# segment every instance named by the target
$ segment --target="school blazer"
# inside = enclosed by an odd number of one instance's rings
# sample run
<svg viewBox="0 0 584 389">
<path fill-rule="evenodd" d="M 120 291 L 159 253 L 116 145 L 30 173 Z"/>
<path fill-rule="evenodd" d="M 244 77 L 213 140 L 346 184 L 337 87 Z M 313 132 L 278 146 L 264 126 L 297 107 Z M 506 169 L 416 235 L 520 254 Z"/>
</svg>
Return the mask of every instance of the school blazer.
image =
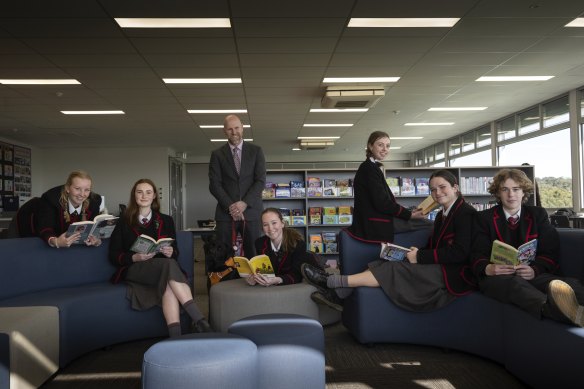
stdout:
<svg viewBox="0 0 584 389">
<path fill-rule="evenodd" d="M 559 236 L 555 228 L 551 225 L 546 211 L 542 208 L 534 206 L 522 205 L 521 214 L 518 227 L 519 231 L 520 241 L 514 243 L 511 239 L 511 232 L 501 204 L 492 208 L 477 213 L 476 234 L 473 245 L 472 264 L 473 271 L 477 277 L 485 276 L 485 268 L 489 264 L 492 242 L 496 239 L 512 245 L 516 247 L 534 238 L 538 238 L 538 244 L 536 258 L 532 265 L 536 276 L 543 273 L 553 273 L 558 270 L 559 244 Z"/>
<path fill-rule="evenodd" d="M 224 221 L 233 220 L 229 214 L 229 206 L 236 201 L 243 201 L 249 206 L 244 213 L 245 220 L 259 220 L 263 207 L 261 194 L 265 186 L 266 174 L 265 158 L 262 150 L 259 146 L 243 141 L 240 174 L 236 173 L 232 152 L 228 142 L 212 152 L 209 167 L 209 190 L 218 202 L 215 213 L 215 220 Z"/>
<path fill-rule="evenodd" d="M 366 159 L 360 166 L 354 178 L 354 199 L 353 222 L 349 229 L 350 232 L 357 237 L 364 240 L 378 242 L 392 242 L 394 238 L 394 229 L 393 220 L 395 217 L 407 220 L 411 219 L 411 212 L 397 203 L 394 196 L 386 182 L 384 175 L 380 168 L 374 163 L 370 159 Z"/>
</svg>

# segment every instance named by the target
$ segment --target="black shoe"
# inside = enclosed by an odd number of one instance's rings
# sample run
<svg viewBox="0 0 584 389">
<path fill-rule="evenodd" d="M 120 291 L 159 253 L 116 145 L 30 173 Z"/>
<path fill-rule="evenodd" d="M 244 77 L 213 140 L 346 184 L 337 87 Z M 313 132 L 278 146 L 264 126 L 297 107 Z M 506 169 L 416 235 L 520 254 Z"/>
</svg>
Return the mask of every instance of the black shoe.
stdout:
<svg viewBox="0 0 584 389">
<path fill-rule="evenodd" d="M 548 286 L 547 295 L 547 299 L 542 311 L 543 315 L 555 320 L 569 324 L 575 325 L 580 327 L 584 327 L 584 307 L 580 306 L 578 302 L 574 291 L 570 285 L 560 280 L 552 280 Z"/>
<path fill-rule="evenodd" d="M 319 288 L 326 289 L 328 288 L 327 283 L 328 274 L 324 271 L 314 266 L 307 263 L 303 263 L 301 267 L 301 272 L 303 276 L 307 281 L 309 283 Z"/>
<path fill-rule="evenodd" d="M 194 324 L 194 331 L 197 333 L 203 333 L 214 332 L 207 320 L 203 318 L 198 321 Z"/>
<path fill-rule="evenodd" d="M 331 308 L 341 312 L 343 311 L 343 301 L 337 295 L 333 289 L 319 289 L 311 294 L 311 299 L 317 303 L 329 306 Z"/>
</svg>

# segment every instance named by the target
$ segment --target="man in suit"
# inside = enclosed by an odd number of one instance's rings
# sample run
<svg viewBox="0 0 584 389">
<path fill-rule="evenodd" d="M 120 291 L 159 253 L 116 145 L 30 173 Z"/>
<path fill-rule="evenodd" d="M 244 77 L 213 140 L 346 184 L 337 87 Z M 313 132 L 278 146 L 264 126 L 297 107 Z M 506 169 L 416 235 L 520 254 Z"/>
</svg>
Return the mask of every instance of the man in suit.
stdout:
<svg viewBox="0 0 584 389">
<path fill-rule="evenodd" d="M 210 192 L 218 201 L 215 213 L 216 229 L 219 238 L 226 243 L 234 244 L 237 232 L 242 235 L 244 255 L 249 258 L 255 255 L 255 240 L 260 237 L 261 227 L 261 214 L 263 207 L 261 195 L 265 185 L 266 173 L 265 158 L 261 147 L 248 142 L 243 142 L 243 126 L 239 117 L 235 115 L 228 115 L 224 120 L 224 132 L 229 142 L 212 152 L 209 167 Z"/>
<path fill-rule="evenodd" d="M 537 318 L 545 317 L 579 326 L 584 326 L 584 286 L 576 279 L 555 275 L 559 267 L 559 235 L 550 222 L 546 211 L 541 207 L 524 205 L 533 193 L 533 184 L 523 171 L 516 169 L 502 169 L 494 177 L 488 191 L 497 198 L 499 205 L 477 213 L 477 231 L 472 252 L 472 268 L 478 280 L 480 290 L 486 295 L 501 302 L 515 305 Z M 537 239 L 536 258 L 530 263 L 522 263 L 516 266 L 490 263 L 492 244 L 494 240 L 502 241 L 516 248 L 532 239 Z"/>
</svg>

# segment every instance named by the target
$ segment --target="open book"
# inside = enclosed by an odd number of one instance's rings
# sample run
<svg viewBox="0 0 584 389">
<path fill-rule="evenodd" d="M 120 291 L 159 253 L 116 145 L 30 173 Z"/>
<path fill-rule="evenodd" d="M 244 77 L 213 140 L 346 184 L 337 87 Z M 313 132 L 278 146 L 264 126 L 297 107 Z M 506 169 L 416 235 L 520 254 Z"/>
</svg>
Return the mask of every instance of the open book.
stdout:
<svg viewBox="0 0 584 389">
<path fill-rule="evenodd" d="M 72 223 L 68 228 L 66 236 L 70 236 L 76 233 L 81 233 L 80 238 L 73 244 L 80 244 L 86 241 L 91 236 L 102 239 L 106 239 L 110 237 L 117 223 L 119 218 L 115 216 L 106 214 L 102 214 L 95 217 L 93 221 L 83 221 Z"/>
<path fill-rule="evenodd" d="M 523 244 L 517 248 L 503 242 L 496 240 L 493 243 L 491 253 L 490 262 L 496 264 L 514 265 L 515 266 L 522 264 L 530 264 L 535 259 L 537 250 L 537 238 Z"/>
<path fill-rule="evenodd" d="M 381 243 L 381 247 L 380 258 L 385 260 L 392 261 L 402 261 L 407 260 L 406 255 L 411 250 L 407 248 L 397 245 L 390 243 Z"/>
<path fill-rule="evenodd" d="M 426 215 L 439 205 L 432 197 L 433 196 L 429 195 L 417 206 L 417 209 L 421 209 L 423 214 Z"/>
<path fill-rule="evenodd" d="M 174 240 L 173 238 L 162 238 L 157 240 L 147 235 L 143 234 L 138 236 L 136 240 L 131 247 L 130 250 L 137 253 L 146 254 L 157 252 L 164 247 L 170 246 Z"/>
<path fill-rule="evenodd" d="M 250 259 L 244 257 L 238 256 L 234 256 L 235 266 L 238 272 L 241 277 L 247 277 L 252 274 L 259 273 L 267 277 L 275 277 L 274 269 L 270 260 L 268 256 L 263 254 L 255 256 Z"/>
</svg>

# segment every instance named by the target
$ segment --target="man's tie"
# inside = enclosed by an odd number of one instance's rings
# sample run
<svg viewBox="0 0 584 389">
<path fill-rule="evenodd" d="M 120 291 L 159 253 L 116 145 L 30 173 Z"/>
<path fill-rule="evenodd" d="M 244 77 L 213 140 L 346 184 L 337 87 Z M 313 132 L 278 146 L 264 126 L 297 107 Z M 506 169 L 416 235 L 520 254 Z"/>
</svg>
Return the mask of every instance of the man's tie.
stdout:
<svg viewBox="0 0 584 389">
<path fill-rule="evenodd" d="M 236 171 L 238 175 L 240 174 L 241 160 L 239 154 L 239 150 L 238 148 L 234 148 L 233 151 L 233 157 L 236 170 Z"/>
<path fill-rule="evenodd" d="M 508 222 L 513 226 L 514 226 L 518 223 L 519 217 L 520 216 L 514 215 L 516 216 L 511 216 L 508 218 Z"/>
</svg>

